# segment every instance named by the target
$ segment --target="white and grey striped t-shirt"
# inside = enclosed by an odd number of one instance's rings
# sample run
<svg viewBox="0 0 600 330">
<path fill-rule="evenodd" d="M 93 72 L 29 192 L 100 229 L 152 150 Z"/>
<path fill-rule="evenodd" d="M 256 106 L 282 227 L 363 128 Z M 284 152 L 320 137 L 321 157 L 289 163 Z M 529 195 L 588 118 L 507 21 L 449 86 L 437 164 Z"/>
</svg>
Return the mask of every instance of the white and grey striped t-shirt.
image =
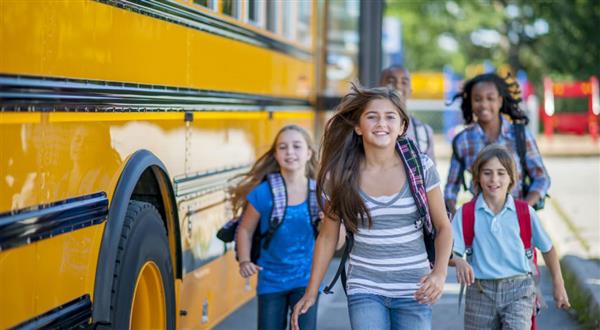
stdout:
<svg viewBox="0 0 600 330">
<path fill-rule="evenodd" d="M 366 204 L 372 218 L 372 227 L 369 229 L 367 224 L 360 224 L 358 231 L 354 236 L 355 242 L 349 258 L 347 289 L 347 294 L 367 293 L 390 297 L 413 297 L 418 288 L 417 286 L 422 276 L 428 274 L 430 270 L 423 238 L 422 226 L 417 227 L 418 212 L 407 181 L 400 192 L 391 196 L 372 197 L 361 191 L 361 196 Z M 426 190 L 430 191 L 440 184 L 439 176 L 432 161 L 429 157 L 422 155 L 422 161 L 424 169 Z"/>
</svg>

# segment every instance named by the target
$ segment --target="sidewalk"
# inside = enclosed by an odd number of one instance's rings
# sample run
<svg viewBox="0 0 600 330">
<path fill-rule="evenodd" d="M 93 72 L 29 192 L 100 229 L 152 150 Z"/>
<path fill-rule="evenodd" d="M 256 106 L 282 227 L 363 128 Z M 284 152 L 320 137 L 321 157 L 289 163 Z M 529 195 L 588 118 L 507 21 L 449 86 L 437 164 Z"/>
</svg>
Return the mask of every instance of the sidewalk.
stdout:
<svg viewBox="0 0 600 330">
<path fill-rule="evenodd" d="M 598 242 L 589 242 L 585 236 L 581 234 L 578 226 L 573 226 L 573 220 L 569 219 L 569 215 L 562 211 L 560 204 L 564 200 L 558 201 L 554 198 L 551 203 L 547 204 L 546 208 L 539 212 L 540 220 L 552 240 L 561 260 L 561 266 L 566 287 L 572 307 L 576 311 L 579 322 L 584 329 L 600 329 L 600 259 L 598 259 L 597 248 Z M 596 235 L 600 233 L 586 233 Z"/>
<path fill-rule="evenodd" d="M 444 289 L 444 294 L 439 302 L 433 306 L 433 312 L 432 329 L 439 330 L 448 330 L 463 329 L 464 302 L 462 311 L 458 312 L 458 294 L 460 285 L 456 281 L 456 276 L 453 268 L 449 268 L 448 275 Z M 346 297 L 339 280 L 330 296 L 321 294 L 319 299 L 318 322 L 317 330 L 345 330 L 350 328 Z M 566 311 L 556 309 L 553 303 L 551 282 L 547 269 L 541 265 L 542 281 L 541 289 L 544 299 L 549 307 L 542 310 L 538 318 L 538 329 L 551 329 L 572 330 L 579 329 L 577 322 Z M 256 329 L 257 300 L 254 298 L 218 325 L 214 330 L 249 330 Z M 330 264 L 325 280 L 328 284 L 335 272 L 340 260 L 336 258 Z"/>
</svg>

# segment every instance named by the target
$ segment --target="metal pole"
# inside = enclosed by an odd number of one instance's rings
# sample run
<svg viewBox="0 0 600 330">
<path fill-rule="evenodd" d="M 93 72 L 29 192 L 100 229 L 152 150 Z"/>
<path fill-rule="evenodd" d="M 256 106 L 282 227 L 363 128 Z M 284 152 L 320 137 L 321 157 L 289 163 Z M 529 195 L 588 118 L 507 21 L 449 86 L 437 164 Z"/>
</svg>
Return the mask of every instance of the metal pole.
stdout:
<svg viewBox="0 0 600 330">
<path fill-rule="evenodd" d="M 384 4 L 384 0 L 361 0 L 360 5 L 359 30 L 360 31 L 359 52 L 359 79 L 362 86 L 371 87 L 377 86 L 382 64 L 382 27 Z"/>
</svg>

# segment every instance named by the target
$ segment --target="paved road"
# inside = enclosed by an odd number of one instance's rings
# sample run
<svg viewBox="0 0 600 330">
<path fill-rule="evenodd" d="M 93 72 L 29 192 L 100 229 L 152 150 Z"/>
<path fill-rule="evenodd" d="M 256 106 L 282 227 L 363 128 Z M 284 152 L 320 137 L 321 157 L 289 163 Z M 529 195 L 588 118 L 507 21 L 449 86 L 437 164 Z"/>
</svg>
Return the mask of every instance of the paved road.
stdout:
<svg viewBox="0 0 600 330">
<path fill-rule="evenodd" d="M 454 330 L 463 328 L 463 314 L 458 312 L 458 296 L 459 286 L 455 279 L 454 269 L 450 268 L 446 284 L 444 296 L 433 308 L 433 330 Z M 321 295 L 318 316 L 318 330 L 337 330 L 350 329 L 346 300 L 344 293 L 338 283 L 333 295 Z M 559 329 L 564 330 L 579 329 L 577 323 L 567 312 L 556 309 L 552 303 L 552 289 L 548 273 L 542 265 L 542 291 L 544 298 L 548 305 L 547 309 L 542 310 L 538 320 L 538 329 Z M 257 304 L 255 298 L 221 323 L 215 330 L 247 330 L 256 329 L 256 322 Z M 335 259 L 330 266 L 329 272 L 326 278 L 330 279 L 338 263 Z"/>
</svg>

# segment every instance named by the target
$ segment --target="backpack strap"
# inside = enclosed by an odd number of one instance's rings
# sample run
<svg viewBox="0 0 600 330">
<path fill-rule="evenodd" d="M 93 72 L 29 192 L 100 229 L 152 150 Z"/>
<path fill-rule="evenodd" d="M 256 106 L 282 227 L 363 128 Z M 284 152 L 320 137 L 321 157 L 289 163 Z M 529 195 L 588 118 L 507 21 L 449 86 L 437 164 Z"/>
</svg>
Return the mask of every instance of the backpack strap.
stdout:
<svg viewBox="0 0 600 330">
<path fill-rule="evenodd" d="M 462 205 L 462 220 L 463 238 L 466 250 L 465 249 L 465 254 L 468 256 L 472 255 L 472 246 L 474 238 L 475 215 L 475 211 L 476 197 L 470 201 Z"/>
<path fill-rule="evenodd" d="M 520 237 L 525 249 L 527 259 L 528 258 L 532 276 L 534 280 L 536 289 L 536 299 L 532 316 L 532 330 L 536 330 L 536 317 L 542 307 L 546 307 L 540 288 L 540 274 L 537 262 L 537 254 L 535 249 L 532 245 L 532 226 L 528 203 L 525 201 L 515 199 L 515 204 L 520 230 Z"/>
<path fill-rule="evenodd" d="M 310 220 L 313 227 L 315 238 L 318 234 L 318 224 L 320 220 L 320 215 L 319 217 L 320 209 L 318 203 L 316 189 L 316 181 L 310 178 L 308 180 L 308 204 Z"/>
<path fill-rule="evenodd" d="M 421 150 L 420 141 L 418 132 L 416 123 L 417 124 L 416 119 L 415 121 L 413 116 L 410 117 L 414 135 L 415 137 L 415 141 L 413 141 L 417 144 L 417 148 L 420 150 Z"/>
<path fill-rule="evenodd" d="M 421 221 L 425 220 L 424 225 L 428 226 L 430 231 L 433 231 L 429 215 L 428 202 L 424 181 L 424 171 L 420 156 L 420 153 L 412 141 L 406 138 L 399 138 L 396 148 L 403 161 L 410 189 L 415 201 Z"/>
<path fill-rule="evenodd" d="M 472 247 L 474 237 L 475 215 L 475 207 L 477 196 L 475 196 L 472 200 L 462 205 L 462 216 L 461 220 L 462 222 L 463 238 L 465 246 L 465 255 L 469 261 L 473 252 Z M 465 289 L 465 284 L 461 283 L 459 291 L 458 300 L 458 310 L 460 313 L 462 301 L 464 295 Z"/>
<path fill-rule="evenodd" d="M 287 191 L 285 181 L 279 172 L 275 173 L 267 174 L 267 178 L 273 198 L 273 205 L 269 220 L 269 226 L 267 232 L 262 234 L 263 242 L 263 248 L 268 249 L 271 240 L 275 232 L 283 222 L 285 215 L 288 202 L 287 199 Z"/>
<path fill-rule="evenodd" d="M 459 169 L 459 173 L 458 178 L 463 187 L 464 191 L 468 190 L 464 176 L 464 172 L 466 168 L 465 160 L 464 158 L 459 156 L 458 149 L 458 137 L 466 131 L 463 130 L 454 137 L 452 141 L 452 157 L 456 159 L 459 163 L 460 164 Z"/>
<path fill-rule="evenodd" d="M 323 292 L 326 294 L 330 294 L 333 293 L 332 289 L 340 276 L 341 276 L 343 290 L 347 295 L 346 283 L 347 281 L 345 265 L 353 246 L 354 242 L 353 234 L 346 229 L 346 242 L 344 250 L 337 270 L 335 275 L 329 285 L 325 287 Z"/>
<path fill-rule="evenodd" d="M 519 224 L 520 230 L 520 237 L 525 249 L 527 258 L 531 259 L 533 258 L 532 239 L 532 231 L 531 220 L 529 212 L 529 206 L 526 201 L 514 199 L 514 201 Z"/>
<path fill-rule="evenodd" d="M 519 157 L 521 168 L 523 172 L 523 179 L 521 182 L 521 188 L 522 198 L 526 197 L 527 184 L 526 182 L 529 177 L 529 173 L 527 168 L 526 159 L 526 146 L 525 125 L 522 123 L 514 123 L 513 128 L 516 140 L 516 148 L 518 157 Z"/>
<path fill-rule="evenodd" d="M 428 202 L 424 179 L 425 178 L 424 169 L 419 151 L 411 140 L 404 137 L 397 140 L 396 148 L 402 159 L 410 189 L 419 213 L 419 218 L 415 223 L 416 228 L 423 226 L 424 239 L 429 260 L 432 265 L 435 260 L 435 249 L 434 245 L 435 231 L 433 227 L 429 211 Z"/>
</svg>

